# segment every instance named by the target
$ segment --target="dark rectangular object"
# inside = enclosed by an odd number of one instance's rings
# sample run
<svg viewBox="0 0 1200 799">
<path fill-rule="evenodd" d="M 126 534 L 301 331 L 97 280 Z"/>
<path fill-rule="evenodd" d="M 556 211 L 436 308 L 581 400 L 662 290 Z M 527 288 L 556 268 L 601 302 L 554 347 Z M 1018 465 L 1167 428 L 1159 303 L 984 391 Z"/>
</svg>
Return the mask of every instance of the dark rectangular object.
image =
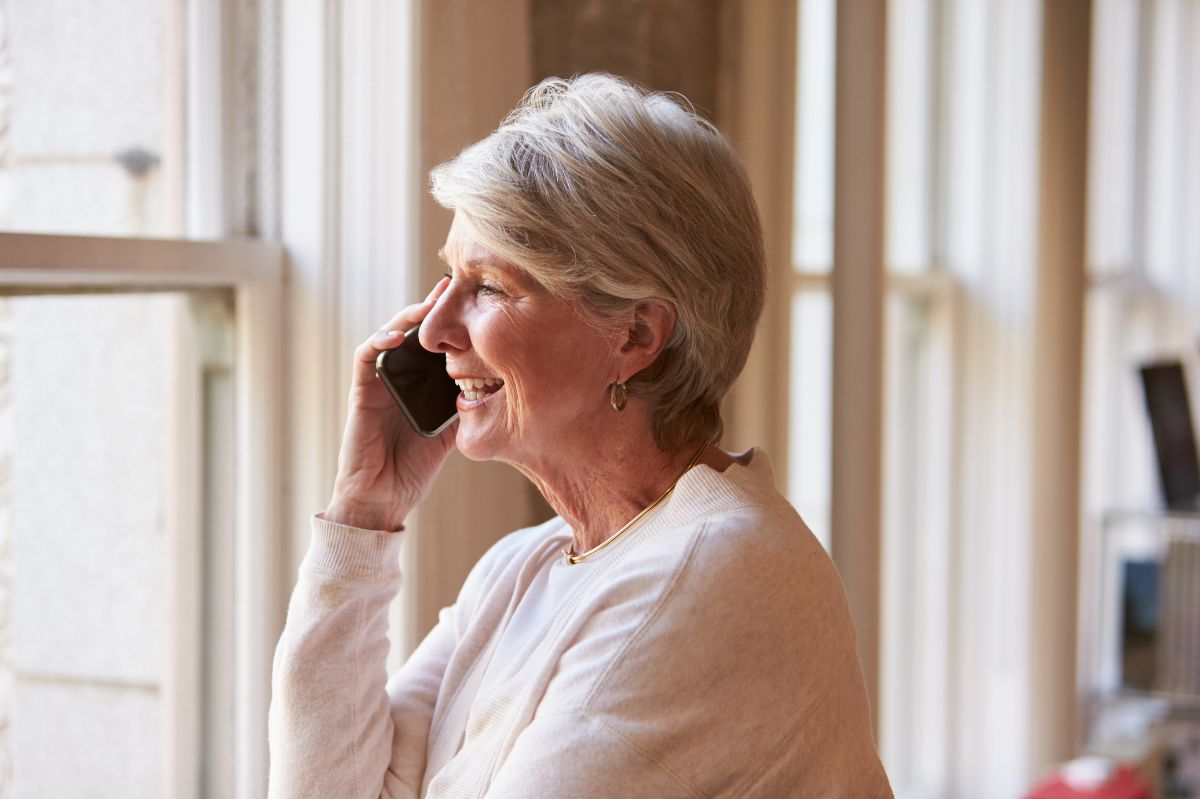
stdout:
<svg viewBox="0 0 1200 799">
<path fill-rule="evenodd" d="M 1140 370 L 1154 439 L 1163 497 L 1167 507 L 1173 509 L 1195 509 L 1200 495 L 1200 461 L 1198 461 L 1187 388 L 1182 364 L 1176 360 L 1144 366 Z"/>
<path fill-rule="evenodd" d="M 1121 664 L 1121 683 L 1128 688 L 1149 691 L 1156 688 L 1156 675 L 1158 671 L 1157 655 L 1159 647 L 1160 615 L 1159 603 L 1160 585 L 1160 564 L 1156 561 L 1129 560 L 1122 563 Z"/>
</svg>

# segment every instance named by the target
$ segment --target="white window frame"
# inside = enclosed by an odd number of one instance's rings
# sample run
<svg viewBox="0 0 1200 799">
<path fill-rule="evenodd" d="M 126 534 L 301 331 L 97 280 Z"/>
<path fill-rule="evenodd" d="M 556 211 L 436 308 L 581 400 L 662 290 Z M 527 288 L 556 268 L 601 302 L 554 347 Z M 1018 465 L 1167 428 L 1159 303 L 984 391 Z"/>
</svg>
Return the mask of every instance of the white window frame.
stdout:
<svg viewBox="0 0 1200 799">
<path fill-rule="evenodd" d="M 1089 236 L 1088 240 L 1085 469 L 1082 614 L 1080 620 L 1081 732 L 1087 745 L 1103 750 L 1129 735 L 1129 723 L 1113 724 L 1123 711 L 1119 665 L 1118 596 L 1110 592 L 1114 564 L 1106 558 L 1122 525 L 1134 520 L 1153 529 L 1161 503 L 1153 442 L 1136 365 L 1161 359 L 1180 359 L 1193 379 L 1200 367 L 1195 341 L 1200 327 L 1200 241 L 1193 223 L 1200 205 L 1200 192 L 1195 189 L 1200 160 L 1189 156 L 1189 146 L 1200 130 L 1200 94 L 1187 79 L 1196 66 L 1195 43 L 1200 41 L 1200 10 L 1187 3 L 1126 4 L 1115 0 L 1096 0 L 1094 14 L 1089 158 Z M 1200 385 L 1190 380 L 1194 419 L 1200 417 Z"/>
<path fill-rule="evenodd" d="M 428 170 L 488 133 L 519 100 L 533 78 L 529 55 L 530 11 L 524 0 L 367 0 L 353 5 L 330 0 L 288 3 L 279 17 L 279 126 L 286 131 L 278 152 L 279 232 L 290 258 L 287 294 L 287 394 L 294 399 L 288 428 L 289 540 L 284 591 L 289 592 L 309 539 L 308 516 L 328 501 L 336 471 L 354 348 L 403 306 L 420 300 L 442 274 L 434 254 L 444 241 L 451 218 L 425 191 Z M 455 453 L 443 468 L 428 498 L 407 521 L 401 565 L 407 578 L 389 616 L 392 646 L 386 666 L 396 670 L 436 620 L 440 609 L 453 602 L 469 569 L 500 535 L 530 524 L 533 505 L 529 484 L 518 472 L 500 463 L 472 463 Z"/>
<path fill-rule="evenodd" d="M 927 152 L 909 154 L 931 200 L 922 212 L 892 219 L 894 224 L 928 227 L 924 250 L 914 241 L 897 257 L 875 246 L 887 223 L 873 205 L 887 191 L 876 144 L 854 136 L 884 128 L 881 97 L 890 76 L 880 65 L 882 16 L 913 11 L 900 1 L 842 0 L 836 5 L 839 30 L 835 204 L 852 223 L 833 235 L 839 270 L 821 274 L 819 263 L 789 264 L 783 240 L 791 234 L 792 93 L 777 88 L 789 82 L 793 46 L 778 33 L 795 27 L 795 4 L 761 3 L 739 16 L 742 50 L 731 48 L 738 71 L 723 127 L 742 143 L 762 214 L 774 295 L 759 336 L 786 337 L 789 301 L 794 292 L 825 292 L 834 297 L 833 384 L 831 543 L 856 622 L 868 693 L 875 698 L 886 673 L 891 690 L 921 669 L 917 697 L 881 710 L 909 716 L 880 720 L 881 707 L 873 707 L 876 730 L 905 745 L 893 748 L 906 794 L 1008 795 L 1026 785 L 1037 767 L 1063 756 L 1063 721 L 1073 715 L 1070 690 L 1042 699 L 1074 666 L 1050 647 L 1052 624 L 1037 624 L 1032 605 L 1071 637 L 1074 564 L 1064 553 L 1071 539 L 1077 474 L 1068 458 L 1053 457 L 1079 443 L 1063 411 L 1078 394 L 1078 377 L 1054 365 L 1072 352 L 1078 296 L 1067 283 L 1051 285 L 1043 276 L 1077 267 L 1053 248 L 1075 244 L 1074 226 L 1056 238 L 1037 226 L 1038 199 L 1050 196 L 1054 211 L 1078 199 L 1075 182 L 1055 194 L 1039 191 L 1039 157 L 1045 147 L 1038 109 L 1041 16 L 1052 2 L 931 4 L 929 88 L 901 133 L 910 145 L 925 137 Z M 881 299 L 925 297 L 936 318 L 934 357 L 945 371 L 926 387 L 944 410 L 943 431 L 927 444 L 936 474 L 915 489 L 928 506 L 916 523 L 930 558 L 919 606 L 938 610 L 899 640 L 880 622 L 895 610 L 880 608 L 881 556 L 897 543 L 891 512 L 878 513 L 881 494 L 906 490 L 883 479 L 889 444 L 886 435 L 863 435 L 854 425 L 873 426 L 887 387 Z M 759 361 L 751 358 L 734 396 L 731 431 L 773 432 L 748 438 L 786 440 L 788 349 L 769 342 Z M 876 651 L 921 645 L 924 638 L 940 649 L 881 666 Z M 1055 651 L 1049 671 L 1038 653 Z M 774 115 L 754 109 L 761 102 L 774 108 Z M 925 266 L 929 274 L 900 277 Z"/>
<path fill-rule="evenodd" d="M 327 502 L 336 468 L 354 345 L 431 284 L 438 269 L 431 256 L 443 240 L 451 217 L 424 194 L 424 172 L 492 129 L 530 85 L 529 10 L 521 0 L 477 4 L 463 0 L 370 0 L 349 5 L 332 0 L 188 0 L 168 13 L 168 35 L 178 38 L 183 56 L 167 60 L 168 80 L 185 85 L 184 98 L 168 109 L 168 125 L 184 149 L 167 166 L 167 186 L 187 202 L 172 201 L 168 214 L 186 234 L 214 242 L 4 234 L 0 241 L 0 292 L 198 290 L 231 292 L 236 310 L 238 518 L 235 795 L 240 799 L 265 795 L 268 774 L 266 726 L 271 660 L 298 565 L 308 545 L 308 516 Z M 529 523 L 532 505 L 525 479 L 503 465 L 470 463 L 453 457 L 430 498 L 408 522 L 404 587 L 391 615 L 393 647 L 387 667 L 397 669 L 441 607 L 452 601 L 467 570 L 498 535 Z M 198 730 L 174 729 L 168 742 L 166 795 L 186 797 L 196 792 Z M 200 631 L 182 628 L 175 635 L 177 663 L 189 662 Z M 197 675 L 193 673 L 168 688 L 183 717 Z M 201 586 L 191 583 L 177 587 L 177 601 L 194 603 Z M 279 243 L 228 240 L 239 233 L 275 238 Z M 180 511 L 178 529 L 195 529 L 195 521 Z M 179 492 L 180 508 L 198 500 Z M 437 528 L 426 536 L 413 536 L 423 526 Z"/>
<path fill-rule="evenodd" d="M 284 464 L 285 422 L 290 416 L 284 369 L 284 252 L 281 244 L 228 237 L 253 231 L 270 235 L 277 230 L 277 75 L 279 0 L 189 0 L 167 4 L 164 31 L 169 44 L 164 67 L 168 91 L 164 169 L 166 216 L 174 230 L 209 241 L 0 233 L 0 294 L 196 292 L 221 294 L 233 301 L 233 418 L 202 419 L 197 395 L 198 346 L 181 334 L 173 343 L 169 417 L 180 425 L 168 446 L 167 504 L 168 596 L 174 619 L 167 636 L 163 691 L 163 796 L 198 797 L 202 783 L 244 799 L 266 795 L 268 759 L 266 736 L 272 654 L 282 626 L 287 594 L 281 578 L 287 553 Z M 227 640 L 206 640 L 200 538 L 206 534 L 199 521 L 205 511 L 233 517 L 232 549 L 220 550 L 216 570 L 233 577 L 234 597 L 216 597 L 233 623 Z M 217 437 L 229 432 L 229 451 L 209 453 L 234 462 L 234 497 L 200 496 L 203 478 L 196 470 L 206 457 L 198 430 L 187 428 L 198 421 L 210 422 Z M 231 717 L 223 718 L 222 708 L 200 708 L 201 684 L 217 685 L 217 700 L 230 703 Z M 234 657 L 202 662 L 204 646 L 228 647 Z M 189 327 L 176 318 L 175 331 L 184 335 Z M 205 730 L 205 714 L 220 725 Z"/>
<path fill-rule="evenodd" d="M 234 652 L 236 784 L 238 797 L 257 797 L 265 793 L 267 756 L 265 734 L 273 647 L 283 618 L 278 575 L 283 552 L 282 501 L 282 371 L 279 357 L 283 259 L 279 244 L 256 241 L 198 241 L 0 233 L 0 295 L 187 291 L 225 291 L 233 296 L 235 312 L 235 419 L 233 441 L 236 476 L 234 507 L 234 565 L 236 594 L 233 645 Z M 197 671 L 182 663 L 201 638 L 191 585 L 174 585 L 175 594 L 166 599 L 184 610 L 169 640 L 186 648 L 177 654 L 180 673 L 168 676 L 167 715 L 177 710 L 176 725 L 166 729 L 164 792 L 177 798 L 197 795 Z M 199 504 L 195 483 L 168 486 L 170 500 L 168 526 L 173 538 L 197 533 L 195 514 Z M 180 574 L 195 571 L 181 566 Z"/>
</svg>

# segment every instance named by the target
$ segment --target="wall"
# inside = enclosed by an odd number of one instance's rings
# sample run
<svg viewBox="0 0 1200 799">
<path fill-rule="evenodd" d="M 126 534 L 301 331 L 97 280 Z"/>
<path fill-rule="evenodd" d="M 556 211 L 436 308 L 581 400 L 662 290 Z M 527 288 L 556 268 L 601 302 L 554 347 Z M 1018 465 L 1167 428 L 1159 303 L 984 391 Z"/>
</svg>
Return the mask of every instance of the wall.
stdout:
<svg viewBox="0 0 1200 799">
<path fill-rule="evenodd" d="M 0 796 L 158 796 L 162 749 L 165 548 L 163 518 L 167 393 L 165 366 L 173 297 L 57 297 L 0 299 L 0 689 Z M 155 165 L 136 176 L 113 156 L 138 146 L 162 159 L 167 118 L 163 74 L 168 16 L 164 0 L 111 0 L 82 4 L 56 0 L 5 0 L 0 12 L 0 229 L 129 235 L 167 232 L 162 171 Z"/>
<path fill-rule="evenodd" d="M 564 76 L 593 71 L 606 71 L 629 78 L 652 89 L 681 92 L 704 115 L 714 120 L 717 112 L 720 5 L 716 0 L 561 0 L 532 0 L 532 43 L 534 77 Z"/>
</svg>

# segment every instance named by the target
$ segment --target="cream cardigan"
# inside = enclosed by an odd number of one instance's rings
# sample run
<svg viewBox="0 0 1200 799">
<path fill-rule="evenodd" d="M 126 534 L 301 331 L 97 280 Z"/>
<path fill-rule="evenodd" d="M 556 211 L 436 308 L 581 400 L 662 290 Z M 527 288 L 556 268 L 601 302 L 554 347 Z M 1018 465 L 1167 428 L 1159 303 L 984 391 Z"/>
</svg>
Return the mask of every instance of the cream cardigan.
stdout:
<svg viewBox="0 0 1200 799">
<path fill-rule="evenodd" d="M 270 715 L 270 797 L 369 797 L 888 797 L 892 794 L 873 745 L 854 633 L 839 577 L 826 554 L 776 488 L 765 453 L 754 449 L 748 465 L 732 465 L 722 474 L 702 465 L 687 473 L 662 508 L 609 549 L 572 568 L 585 570 L 526 663 L 478 691 L 490 658 L 526 588 L 571 537 L 561 518 L 505 536 L 474 566 L 453 606 L 442 611 L 439 623 L 390 681 L 385 672 L 387 607 L 400 586 L 399 549 L 404 535 L 351 528 L 312 517 L 312 535 L 275 657 Z"/>
</svg>

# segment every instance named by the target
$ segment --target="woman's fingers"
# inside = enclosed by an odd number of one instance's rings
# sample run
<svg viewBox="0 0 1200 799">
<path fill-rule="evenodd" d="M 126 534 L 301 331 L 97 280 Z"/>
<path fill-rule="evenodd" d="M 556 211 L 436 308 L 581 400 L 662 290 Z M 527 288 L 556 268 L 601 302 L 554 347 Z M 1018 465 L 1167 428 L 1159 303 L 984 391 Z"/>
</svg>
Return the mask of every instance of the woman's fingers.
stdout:
<svg viewBox="0 0 1200 799">
<path fill-rule="evenodd" d="M 400 311 L 386 324 L 381 327 L 379 333 L 383 333 L 397 330 L 403 333 L 419 324 L 428 314 L 449 283 L 449 277 L 442 277 L 427 296 L 421 303 L 408 306 Z"/>
<path fill-rule="evenodd" d="M 403 342 L 405 333 L 418 325 L 428 314 L 449 283 L 449 278 L 443 277 L 421 303 L 407 306 L 382 327 L 356 348 L 354 356 L 354 381 L 361 385 L 372 379 L 375 374 L 375 363 L 380 352 L 396 347 Z"/>
</svg>

